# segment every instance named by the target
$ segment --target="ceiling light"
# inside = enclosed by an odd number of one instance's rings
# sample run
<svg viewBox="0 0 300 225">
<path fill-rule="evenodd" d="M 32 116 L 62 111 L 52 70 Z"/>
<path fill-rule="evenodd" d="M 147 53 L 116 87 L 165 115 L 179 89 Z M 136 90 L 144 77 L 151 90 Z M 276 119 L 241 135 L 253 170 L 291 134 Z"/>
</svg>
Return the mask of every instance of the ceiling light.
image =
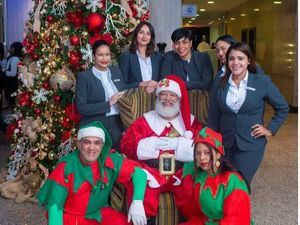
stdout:
<svg viewBox="0 0 300 225">
<path fill-rule="evenodd" d="M 214 1 L 208 1 L 207 4 L 214 4 Z"/>
<path fill-rule="evenodd" d="M 198 17 L 200 14 L 197 13 L 196 16 Z"/>
<path fill-rule="evenodd" d="M 221 19 L 219 16 L 218 20 L 222 20 Z"/>
<path fill-rule="evenodd" d="M 261 11 L 257 8 L 255 8 L 254 11 Z"/>
<path fill-rule="evenodd" d="M 230 20 L 236 20 L 236 18 L 232 17 L 231 16 Z"/>
<path fill-rule="evenodd" d="M 207 11 L 203 8 L 199 10 L 201 11 L 199 12 L 202 12 Z"/>
<path fill-rule="evenodd" d="M 239 15 L 243 17 L 247 15 L 243 13 Z"/>
<path fill-rule="evenodd" d="M 272 3 L 277 4 L 282 4 L 282 2 L 280 1 L 275 1 Z"/>
<path fill-rule="evenodd" d="M 188 23 L 192 23 L 192 21 L 188 21 Z"/>
<path fill-rule="evenodd" d="M 192 18 L 191 19 L 191 20 L 195 20 L 197 18 L 194 17 Z"/>
</svg>

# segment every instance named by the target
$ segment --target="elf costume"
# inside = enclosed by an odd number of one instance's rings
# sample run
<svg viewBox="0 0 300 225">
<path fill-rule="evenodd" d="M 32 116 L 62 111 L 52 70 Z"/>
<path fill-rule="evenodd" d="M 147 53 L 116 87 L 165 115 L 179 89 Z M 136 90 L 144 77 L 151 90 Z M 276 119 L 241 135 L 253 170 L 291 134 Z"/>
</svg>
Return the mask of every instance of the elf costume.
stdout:
<svg viewBox="0 0 300 225">
<path fill-rule="evenodd" d="M 102 138 L 104 144 L 100 155 L 94 163 L 88 164 L 83 163 L 79 156 L 81 151 L 76 150 L 61 159 L 54 170 L 49 176 L 38 194 L 39 203 L 44 206 L 48 211 L 49 225 L 74 225 L 76 224 L 85 225 L 128 224 L 126 216 L 109 207 L 109 196 L 115 181 L 124 184 L 128 183 L 132 181 L 134 187 L 133 202 L 139 203 L 143 200 L 146 183 L 146 175 L 142 170 L 137 167 L 137 163 L 127 159 L 115 152 L 110 151 L 112 143 L 110 138 L 107 132 L 100 122 L 94 122 L 81 128 L 78 133 L 78 140 L 91 136 Z"/>
<path fill-rule="evenodd" d="M 182 223 L 181 225 L 249 225 L 254 223 L 251 220 L 251 211 L 250 200 L 246 183 L 243 179 L 237 172 L 229 171 L 220 171 L 215 174 L 210 174 L 200 168 L 195 167 L 195 163 L 191 162 L 184 165 L 182 177 L 182 186 L 186 187 L 186 191 L 192 192 L 194 197 L 194 204 L 197 204 L 198 209 L 198 213 L 186 223 Z M 224 149 L 222 145 L 222 136 L 209 128 L 203 128 L 195 140 L 195 145 L 198 143 L 204 143 L 210 145 L 223 156 L 224 154 Z"/>
</svg>

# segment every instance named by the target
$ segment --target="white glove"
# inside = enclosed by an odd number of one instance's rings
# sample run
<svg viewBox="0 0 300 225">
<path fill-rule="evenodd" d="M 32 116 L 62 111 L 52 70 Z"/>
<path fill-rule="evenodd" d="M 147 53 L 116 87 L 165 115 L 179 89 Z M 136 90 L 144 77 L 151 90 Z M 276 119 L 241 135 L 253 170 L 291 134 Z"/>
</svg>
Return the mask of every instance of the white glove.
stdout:
<svg viewBox="0 0 300 225">
<path fill-rule="evenodd" d="M 178 145 L 178 138 L 176 137 L 159 137 L 156 144 L 156 148 L 160 149 L 161 150 L 176 150 Z"/>
<path fill-rule="evenodd" d="M 143 205 L 143 201 L 141 200 L 134 200 L 131 204 L 129 209 L 128 216 L 128 221 L 129 223 L 132 219 L 133 225 L 146 225 L 147 223 L 147 219 L 145 213 L 144 207 Z"/>
</svg>

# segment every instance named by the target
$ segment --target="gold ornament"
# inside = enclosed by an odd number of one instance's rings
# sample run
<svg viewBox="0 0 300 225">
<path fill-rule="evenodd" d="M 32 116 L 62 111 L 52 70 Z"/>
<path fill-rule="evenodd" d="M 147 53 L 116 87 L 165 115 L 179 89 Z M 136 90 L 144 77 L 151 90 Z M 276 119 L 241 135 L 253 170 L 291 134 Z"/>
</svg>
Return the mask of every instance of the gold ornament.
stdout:
<svg viewBox="0 0 300 225">
<path fill-rule="evenodd" d="M 43 139 L 47 142 L 49 141 L 49 137 L 48 134 L 44 134 L 43 136 L 42 134 Z"/>
<path fill-rule="evenodd" d="M 52 151 L 51 150 L 48 154 L 48 158 L 51 160 L 54 160 L 55 158 L 55 153 Z"/>
<path fill-rule="evenodd" d="M 57 91 L 59 86 L 62 91 L 66 91 L 71 89 L 74 93 L 75 91 L 75 87 L 76 79 L 74 74 L 65 64 L 61 69 L 57 71 L 51 76 L 50 80 L 50 84 L 52 88 L 56 91 Z"/>
<path fill-rule="evenodd" d="M 47 153 L 43 151 L 42 150 L 39 154 L 38 158 L 41 160 L 43 160 L 47 155 Z"/>
<path fill-rule="evenodd" d="M 88 36 L 88 32 L 87 31 L 83 31 L 82 34 L 82 36 L 86 38 Z"/>
<path fill-rule="evenodd" d="M 62 28 L 63 31 L 66 32 L 70 31 L 70 26 L 66 25 L 65 24 Z"/>
</svg>

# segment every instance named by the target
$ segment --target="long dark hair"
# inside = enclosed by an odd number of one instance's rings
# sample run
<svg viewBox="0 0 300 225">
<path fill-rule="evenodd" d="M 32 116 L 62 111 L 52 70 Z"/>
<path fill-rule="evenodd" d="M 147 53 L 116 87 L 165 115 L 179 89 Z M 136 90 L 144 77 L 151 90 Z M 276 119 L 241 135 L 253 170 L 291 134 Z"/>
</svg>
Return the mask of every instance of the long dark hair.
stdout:
<svg viewBox="0 0 300 225">
<path fill-rule="evenodd" d="M 247 68 L 249 72 L 254 73 L 256 73 L 256 63 L 253 56 L 250 48 L 246 43 L 242 42 L 238 42 L 234 44 L 228 49 L 228 50 L 226 54 L 226 68 L 225 77 L 224 75 L 221 79 L 221 85 L 223 89 L 227 83 L 231 73 L 231 69 L 230 71 L 228 64 L 229 60 L 229 55 L 232 50 L 240 51 L 241 52 L 245 54 L 249 60 L 250 63 Z"/>
<path fill-rule="evenodd" d="M 146 56 L 148 57 L 154 52 L 155 46 L 155 34 L 153 26 L 149 22 L 143 21 L 138 24 L 133 32 L 132 39 L 131 43 L 129 47 L 129 52 L 134 53 L 136 53 L 137 49 L 138 49 L 137 36 L 142 27 L 142 26 L 146 25 L 149 28 L 151 37 L 149 44 L 147 46 L 146 52 Z"/>
<path fill-rule="evenodd" d="M 208 147 L 209 151 L 209 154 L 212 161 L 213 159 L 213 150 L 218 151 L 215 149 L 210 145 L 206 143 L 200 142 L 198 142 L 198 143 L 194 145 L 194 167 L 196 177 L 198 173 L 198 172 L 203 170 L 201 168 L 197 166 L 196 153 L 196 147 L 199 143 L 203 144 Z M 228 171 L 237 172 L 237 171 L 233 165 L 223 156 L 221 156 L 219 160 L 220 160 L 220 167 L 219 169 L 220 173 Z M 211 165 L 211 169 L 214 174 L 213 165 Z"/>
<path fill-rule="evenodd" d="M 227 34 L 225 35 L 220 36 L 216 39 L 215 43 L 217 44 L 218 41 L 222 41 L 225 42 L 231 46 L 237 43 L 236 39 L 232 36 Z M 221 63 L 219 59 L 218 62 L 218 69 L 220 69 L 222 65 L 222 61 Z"/>
<path fill-rule="evenodd" d="M 236 43 L 237 43 L 236 39 L 232 36 L 227 34 L 225 35 L 220 36 L 216 39 L 215 43 L 217 43 L 219 41 L 223 41 L 227 43 L 231 46 L 235 44 Z"/>
</svg>

